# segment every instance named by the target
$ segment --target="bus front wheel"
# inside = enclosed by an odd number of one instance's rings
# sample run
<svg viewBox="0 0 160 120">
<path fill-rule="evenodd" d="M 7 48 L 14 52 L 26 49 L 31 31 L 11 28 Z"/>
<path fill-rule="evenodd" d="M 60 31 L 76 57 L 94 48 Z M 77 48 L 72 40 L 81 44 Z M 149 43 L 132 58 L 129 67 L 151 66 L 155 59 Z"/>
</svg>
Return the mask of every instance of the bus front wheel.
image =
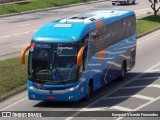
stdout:
<svg viewBox="0 0 160 120">
<path fill-rule="evenodd" d="M 89 100 L 90 99 L 93 92 L 93 83 L 91 79 L 88 85 L 87 92 L 87 96 L 86 94 L 85 100 Z"/>
</svg>

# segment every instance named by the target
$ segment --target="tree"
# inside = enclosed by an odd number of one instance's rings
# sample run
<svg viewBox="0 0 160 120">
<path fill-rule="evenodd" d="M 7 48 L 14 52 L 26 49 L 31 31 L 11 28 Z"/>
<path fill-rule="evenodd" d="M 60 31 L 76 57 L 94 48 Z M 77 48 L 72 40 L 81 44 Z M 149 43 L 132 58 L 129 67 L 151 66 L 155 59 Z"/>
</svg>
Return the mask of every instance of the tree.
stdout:
<svg viewBox="0 0 160 120">
<path fill-rule="evenodd" d="M 149 0 L 150 4 L 151 2 L 151 7 L 154 11 L 154 16 L 156 16 L 158 11 L 159 11 L 160 7 L 159 5 L 158 7 L 156 6 L 159 2 L 160 4 L 160 0 Z"/>
</svg>

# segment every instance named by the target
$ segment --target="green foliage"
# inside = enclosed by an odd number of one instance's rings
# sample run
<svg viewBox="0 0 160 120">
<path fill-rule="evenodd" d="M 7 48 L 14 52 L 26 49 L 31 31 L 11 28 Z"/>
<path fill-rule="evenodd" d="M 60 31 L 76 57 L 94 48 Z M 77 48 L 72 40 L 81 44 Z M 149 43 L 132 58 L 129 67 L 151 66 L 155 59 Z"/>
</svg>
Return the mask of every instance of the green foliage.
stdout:
<svg viewBox="0 0 160 120">
<path fill-rule="evenodd" d="M 0 84 L 1 82 L 0 87 L 0 98 L 1 98 L 16 90 L 19 90 L 25 87 L 26 86 L 27 74 L 27 65 L 23 65 L 23 67 L 20 62 L 19 58 L 15 58 L 11 59 L 0 61 Z"/>
<path fill-rule="evenodd" d="M 160 15 L 157 15 L 155 18 L 152 14 L 152 16 L 149 16 L 144 18 L 137 21 L 137 36 L 141 35 L 153 29 L 160 27 Z"/>
<path fill-rule="evenodd" d="M 17 3 L 5 4 L 0 5 L 0 15 L 5 14 L 18 13 L 26 11 L 36 10 L 41 9 L 53 7 L 58 7 L 60 6 L 72 4 L 85 2 L 92 1 L 96 1 L 94 0 L 32 0 L 30 1 L 23 2 Z"/>
</svg>

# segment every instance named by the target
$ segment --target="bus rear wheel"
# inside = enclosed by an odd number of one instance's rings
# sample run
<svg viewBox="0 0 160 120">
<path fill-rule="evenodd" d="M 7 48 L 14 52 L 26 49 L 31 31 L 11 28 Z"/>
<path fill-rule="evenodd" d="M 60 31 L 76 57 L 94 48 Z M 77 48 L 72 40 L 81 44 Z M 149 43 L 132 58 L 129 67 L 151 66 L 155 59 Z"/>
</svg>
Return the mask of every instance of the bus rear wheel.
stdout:
<svg viewBox="0 0 160 120">
<path fill-rule="evenodd" d="M 93 84 L 91 80 L 88 85 L 87 92 L 87 96 L 86 94 L 85 100 L 89 100 L 91 98 L 93 91 Z"/>
<path fill-rule="evenodd" d="M 121 71 L 119 79 L 120 81 L 124 80 L 126 73 L 127 69 L 126 71 L 127 67 L 126 62 L 124 61 L 121 66 Z"/>
<path fill-rule="evenodd" d="M 131 3 L 134 5 L 135 4 L 135 0 Z"/>
</svg>

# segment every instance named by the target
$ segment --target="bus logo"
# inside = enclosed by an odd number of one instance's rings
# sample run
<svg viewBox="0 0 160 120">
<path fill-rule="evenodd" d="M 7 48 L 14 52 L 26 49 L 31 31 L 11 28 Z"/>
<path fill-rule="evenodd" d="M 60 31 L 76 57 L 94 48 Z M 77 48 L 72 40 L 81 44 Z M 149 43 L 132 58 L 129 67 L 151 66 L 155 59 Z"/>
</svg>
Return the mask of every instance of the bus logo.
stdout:
<svg viewBox="0 0 160 120">
<path fill-rule="evenodd" d="M 62 44 L 58 44 L 58 47 L 56 48 L 57 50 L 57 54 L 62 54 L 60 53 L 64 50 L 73 50 L 73 47 L 64 46 L 63 48 Z"/>
</svg>

